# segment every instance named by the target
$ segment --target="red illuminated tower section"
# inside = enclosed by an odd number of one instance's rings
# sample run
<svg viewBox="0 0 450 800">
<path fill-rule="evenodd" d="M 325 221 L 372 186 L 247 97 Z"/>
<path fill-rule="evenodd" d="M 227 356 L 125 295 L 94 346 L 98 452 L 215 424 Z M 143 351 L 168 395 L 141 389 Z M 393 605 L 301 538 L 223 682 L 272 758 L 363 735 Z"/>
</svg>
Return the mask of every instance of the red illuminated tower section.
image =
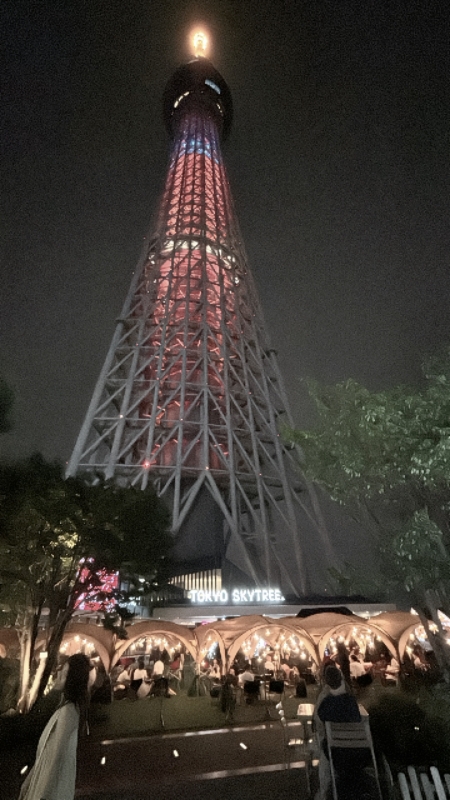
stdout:
<svg viewBox="0 0 450 800">
<path fill-rule="evenodd" d="M 168 171 L 155 222 L 136 271 L 85 420 L 68 467 L 68 475 L 87 474 L 90 480 L 113 479 L 124 485 L 145 487 L 150 480 L 171 508 L 175 548 L 181 572 L 221 568 L 224 574 L 242 574 L 258 586 L 278 585 L 290 593 L 305 594 L 311 588 L 303 546 L 331 555 L 328 537 L 314 496 L 299 472 L 294 452 L 286 449 L 280 435 L 280 423 L 289 421 L 286 399 L 275 356 L 265 332 L 261 308 L 244 251 L 221 151 L 221 143 L 231 127 L 232 101 L 226 82 L 206 58 L 198 58 L 178 68 L 167 86 L 164 99 L 164 117 L 172 141 Z"/>
</svg>

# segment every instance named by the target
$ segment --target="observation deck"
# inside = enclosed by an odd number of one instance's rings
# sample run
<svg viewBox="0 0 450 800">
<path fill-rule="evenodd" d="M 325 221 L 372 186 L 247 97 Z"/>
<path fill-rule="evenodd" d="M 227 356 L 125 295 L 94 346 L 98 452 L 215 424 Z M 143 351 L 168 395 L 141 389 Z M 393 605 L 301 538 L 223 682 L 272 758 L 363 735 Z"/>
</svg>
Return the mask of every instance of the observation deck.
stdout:
<svg viewBox="0 0 450 800">
<path fill-rule="evenodd" d="M 174 137 L 177 127 L 177 122 L 187 109 L 194 111 L 199 109 L 215 119 L 218 125 L 222 141 L 228 136 L 231 128 L 233 113 L 232 99 L 228 85 L 208 59 L 200 57 L 186 63 L 179 67 L 172 76 L 166 86 L 163 99 L 163 109 L 164 119 L 170 138 Z"/>
</svg>

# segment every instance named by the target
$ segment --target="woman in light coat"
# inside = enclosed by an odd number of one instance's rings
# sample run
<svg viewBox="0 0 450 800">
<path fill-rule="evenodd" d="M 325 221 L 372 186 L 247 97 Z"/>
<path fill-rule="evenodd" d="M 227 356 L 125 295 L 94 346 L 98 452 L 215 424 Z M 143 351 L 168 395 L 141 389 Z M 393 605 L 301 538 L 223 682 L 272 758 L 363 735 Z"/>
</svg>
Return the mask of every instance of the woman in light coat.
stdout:
<svg viewBox="0 0 450 800">
<path fill-rule="evenodd" d="M 50 719 L 39 740 L 35 763 L 21 788 L 19 800 L 73 800 L 75 792 L 76 768 L 76 757 L 80 720 L 84 724 L 86 717 L 89 672 L 90 668 L 89 659 L 81 654 L 75 654 L 68 661 L 68 669 L 60 706 Z"/>
</svg>

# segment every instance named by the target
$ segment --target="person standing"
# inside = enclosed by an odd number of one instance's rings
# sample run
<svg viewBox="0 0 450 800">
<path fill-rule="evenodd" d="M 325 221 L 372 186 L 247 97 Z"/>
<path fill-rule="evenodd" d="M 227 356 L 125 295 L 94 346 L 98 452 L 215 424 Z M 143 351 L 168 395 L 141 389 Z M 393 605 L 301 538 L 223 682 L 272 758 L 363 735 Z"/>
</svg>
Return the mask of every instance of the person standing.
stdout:
<svg viewBox="0 0 450 800">
<path fill-rule="evenodd" d="M 221 709 L 225 714 L 225 722 L 232 722 L 234 718 L 234 712 L 236 704 L 236 690 L 237 678 L 232 674 L 228 674 L 225 678 L 220 697 Z"/>
<path fill-rule="evenodd" d="M 44 729 L 38 744 L 35 764 L 22 785 L 18 800 L 73 800 L 75 792 L 76 770 L 76 757 L 79 728 L 85 726 L 88 701 L 88 683 L 90 667 L 89 659 L 84 654 L 75 654 L 69 658 L 67 673 L 60 706 L 52 716 Z"/>
<path fill-rule="evenodd" d="M 352 686 L 351 685 L 350 662 L 349 654 L 346 647 L 344 642 L 338 642 L 337 647 L 337 652 L 333 659 L 338 666 L 341 670 L 348 687 Z"/>
</svg>

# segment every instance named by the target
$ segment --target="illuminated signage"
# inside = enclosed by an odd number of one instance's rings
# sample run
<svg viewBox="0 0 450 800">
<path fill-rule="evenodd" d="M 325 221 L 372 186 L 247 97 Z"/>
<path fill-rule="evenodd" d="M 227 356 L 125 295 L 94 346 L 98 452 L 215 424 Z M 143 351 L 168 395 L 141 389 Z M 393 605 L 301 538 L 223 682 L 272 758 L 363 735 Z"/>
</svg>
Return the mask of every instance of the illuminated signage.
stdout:
<svg viewBox="0 0 450 800">
<path fill-rule="evenodd" d="M 75 604 L 75 608 L 81 611 L 94 612 L 102 610 L 112 610 L 116 604 L 115 594 L 119 587 L 119 572 L 111 572 L 104 569 L 99 570 L 95 573 L 98 580 L 92 586 L 91 575 L 91 569 L 82 566 L 78 578 L 80 584 L 87 584 L 87 591 L 80 594 Z"/>
<path fill-rule="evenodd" d="M 225 589 L 217 590 L 206 590 L 202 589 L 196 590 L 190 590 L 188 595 L 192 602 L 197 604 L 214 603 L 220 603 L 225 604 L 230 602 L 236 604 L 259 603 L 277 603 L 284 602 L 285 599 L 280 590 L 271 588 L 261 589 L 241 589 L 235 588 L 229 591 Z"/>
</svg>

